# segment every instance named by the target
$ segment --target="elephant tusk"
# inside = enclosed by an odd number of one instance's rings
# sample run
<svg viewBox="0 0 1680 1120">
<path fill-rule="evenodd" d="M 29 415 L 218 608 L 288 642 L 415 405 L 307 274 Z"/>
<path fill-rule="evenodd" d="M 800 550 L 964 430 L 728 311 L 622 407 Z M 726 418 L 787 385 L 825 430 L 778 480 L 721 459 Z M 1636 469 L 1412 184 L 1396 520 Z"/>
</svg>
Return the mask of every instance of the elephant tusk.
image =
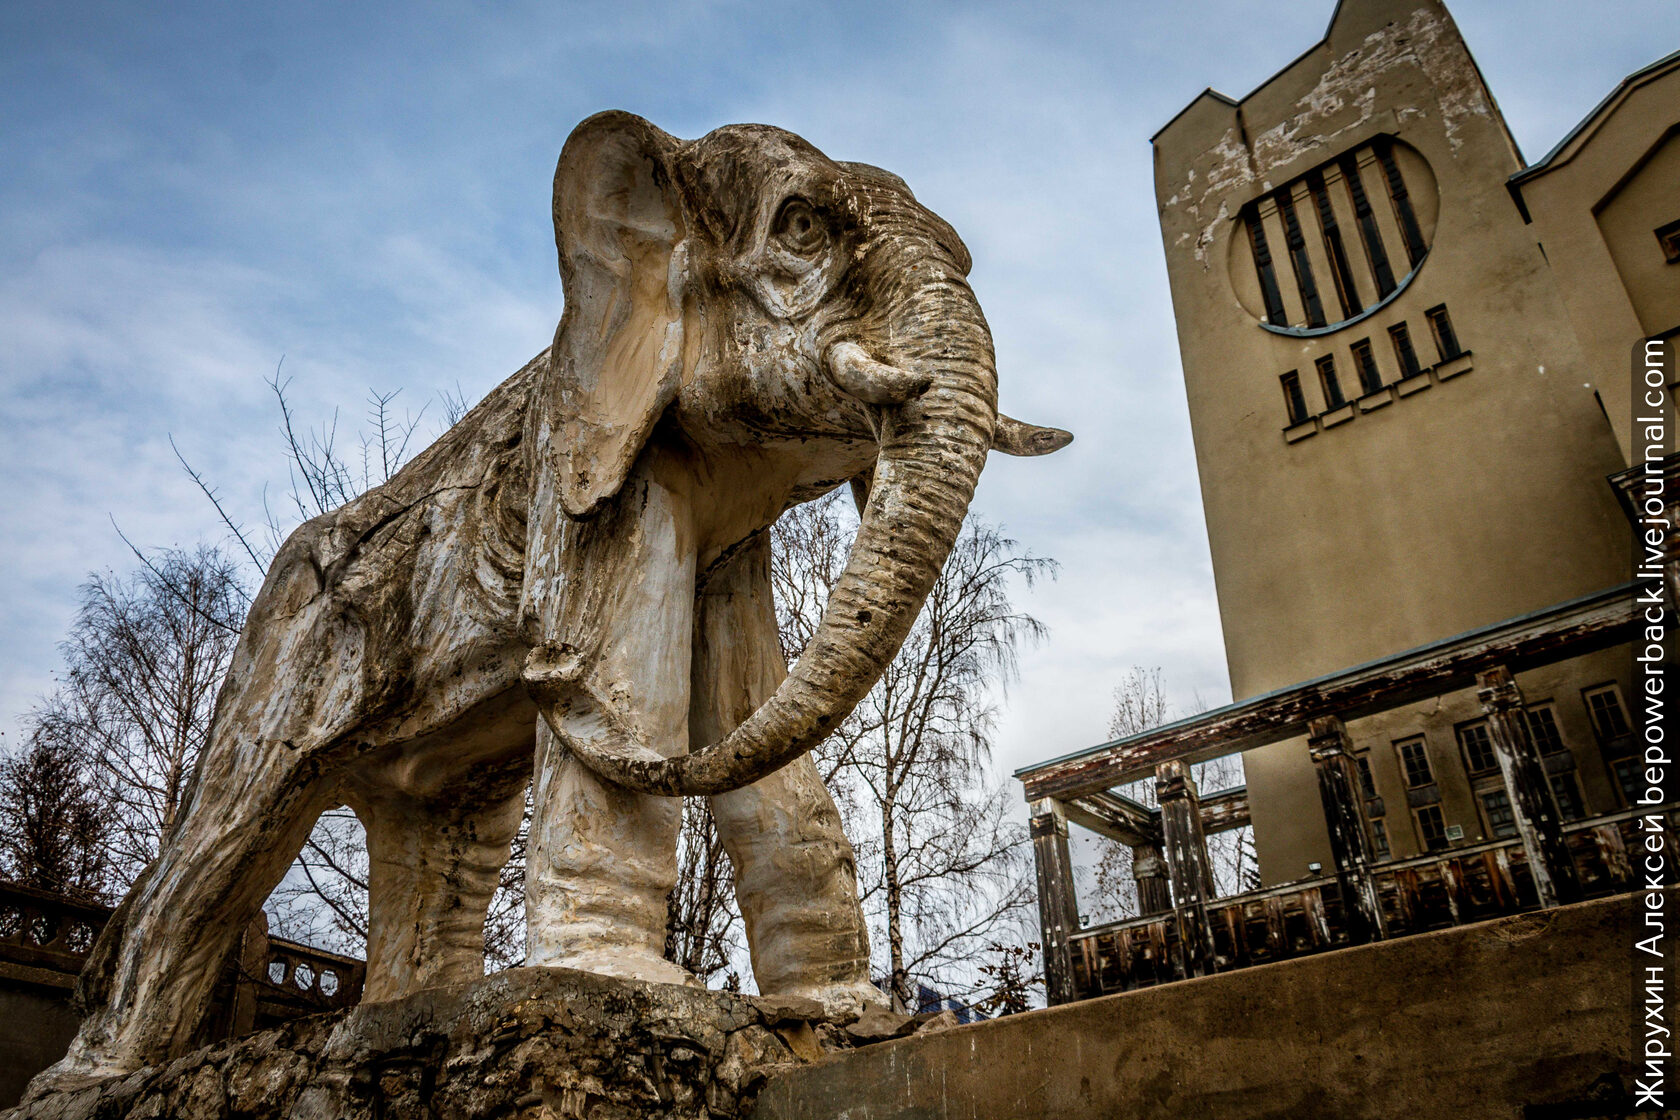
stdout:
<svg viewBox="0 0 1680 1120">
<path fill-rule="evenodd" d="M 846 393 L 866 403 L 878 405 L 898 405 L 922 395 L 932 384 L 932 374 L 907 371 L 872 358 L 860 344 L 854 341 L 843 341 L 832 344 L 826 352 L 826 367 L 831 379 Z"/>
<path fill-rule="evenodd" d="M 1043 427 L 1016 420 L 999 412 L 994 432 L 993 449 L 1015 456 L 1037 456 L 1051 453 L 1068 445 L 1074 438 L 1072 434 L 1062 429 Z"/>
</svg>

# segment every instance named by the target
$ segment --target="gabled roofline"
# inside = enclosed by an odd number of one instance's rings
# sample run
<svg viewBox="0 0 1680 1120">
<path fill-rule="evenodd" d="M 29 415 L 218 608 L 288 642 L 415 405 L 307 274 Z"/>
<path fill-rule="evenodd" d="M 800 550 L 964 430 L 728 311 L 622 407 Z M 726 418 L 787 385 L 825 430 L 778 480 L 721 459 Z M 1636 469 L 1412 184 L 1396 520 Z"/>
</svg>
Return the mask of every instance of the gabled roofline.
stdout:
<svg viewBox="0 0 1680 1120">
<path fill-rule="evenodd" d="M 1514 192 L 1524 182 L 1549 170 L 1572 144 L 1626 97 L 1631 90 L 1656 74 L 1680 65 L 1680 51 L 1675 51 L 1626 76 L 1541 159 L 1508 177 L 1507 184 Z"/>
<path fill-rule="evenodd" d="M 1206 87 L 1151 135 L 1149 139 L 1151 144 L 1180 118 L 1203 100 L 1210 98 L 1233 107 L 1241 107 L 1239 102 L 1210 87 Z"/>
<path fill-rule="evenodd" d="M 1148 138 L 1152 143 L 1192 107 L 1204 98 L 1210 96 L 1238 109 L 1268 85 L 1303 61 L 1306 57 L 1327 44 L 1344 5 L 1348 0 L 1337 0 L 1322 37 L 1253 88 L 1240 99 L 1234 99 L 1210 87 L 1206 88 Z"/>
</svg>

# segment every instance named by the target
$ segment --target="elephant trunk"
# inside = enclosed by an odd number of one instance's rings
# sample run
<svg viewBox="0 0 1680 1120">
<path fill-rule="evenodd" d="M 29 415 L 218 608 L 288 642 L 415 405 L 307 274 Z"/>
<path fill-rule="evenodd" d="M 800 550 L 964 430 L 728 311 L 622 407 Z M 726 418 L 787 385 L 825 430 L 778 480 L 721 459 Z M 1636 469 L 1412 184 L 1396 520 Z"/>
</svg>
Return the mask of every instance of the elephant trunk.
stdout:
<svg viewBox="0 0 1680 1120">
<path fill-rule="evenodd" d="M 931 380 L 928 390 L 903 405 L 882 409 L 878 459 L 869 498 L 844 573 L 834 588 L 816 632 L 774 695 L 720 743 L 667 760 L 639 746 L 622 752 L 590 745 L 578 751 L 587 765 L 610 780 L 634 790 L 669 795 L 708 795 L 740 788 L 773 773 L 829 736 L 869 691 L 901 647 L 956 540 L 993 437 L 996 420 L 996 375 L 990 333 L 960 268 L 940 252 L 930 261 L 925 248 L 913 267 L 886 271 L 906 277 L 907 294 L 882 301 L 893 310 L 884 326 L 897 365 Z"/>
</svg>

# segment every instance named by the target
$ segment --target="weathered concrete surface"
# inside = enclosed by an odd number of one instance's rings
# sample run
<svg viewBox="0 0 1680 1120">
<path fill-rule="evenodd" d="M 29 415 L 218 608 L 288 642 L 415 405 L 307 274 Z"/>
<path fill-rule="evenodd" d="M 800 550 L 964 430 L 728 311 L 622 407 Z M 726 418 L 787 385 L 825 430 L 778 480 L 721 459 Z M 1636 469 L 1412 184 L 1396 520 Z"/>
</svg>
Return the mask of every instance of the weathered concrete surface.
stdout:
<svg viewBox="0 0 1680 1120">
<path fill-rule="evenodd" d="M 1213 1120 L 1521 1118 L 1526 1107 L 1586 1099 L 1604 1074 L 1618 1075 L 1630 1086 L 1632 900 L 1624 896 L 1160 987 L 889 1042 L 780 1074 L 760 1094 L 753 1120 L 980 1120 L 1114 1117 Z M 1534 1115 L 1623 1115 L 1604 1111 L 1550 1111 Z"/>
<path fill-rule="evenodd" d="M 810 1025 L 784 1020 L 766 1002 L 690 987 L 614 979 L 573 970 L 521 968 L 467 984 L 302 1020 L 76 1091 L 55 1094 L 0 1116 L 8 1120 L 59 1120 L 167 1118 L 174 1120 L 368 1120 L 397 1117 L 514 1118 L 521 1120 L 608 1120 L 621 1117 L 716 1118 L 741 1116 L 770 1072 L 818 1053 Z"/>
</svg>

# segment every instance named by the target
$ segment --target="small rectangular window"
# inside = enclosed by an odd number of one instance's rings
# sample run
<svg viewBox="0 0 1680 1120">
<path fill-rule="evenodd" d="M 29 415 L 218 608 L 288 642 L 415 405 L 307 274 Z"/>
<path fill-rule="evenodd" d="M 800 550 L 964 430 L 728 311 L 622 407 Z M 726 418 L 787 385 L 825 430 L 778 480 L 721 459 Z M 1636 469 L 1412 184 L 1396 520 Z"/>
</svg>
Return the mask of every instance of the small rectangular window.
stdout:
<svg viewBox="0 0 1680 1120">
<path fill-rule="evenodd" d="M 1363 797 L 1370 798 L 1378 797 L 1368 755 L 1359 755 L 1354 758 Z"/>
<path fill-rule="evenodd" d="M 1554 709 L 1550 705 L 1529 707 L 1527 711 L 1527 720 L 1531 737 L 1540 754 L 1559 754 L 1567 751 L 1557 724 Z"/>
<path fill-rule="evenodd" d="M 1291 371 L 1280 376 L 1281 386 L 1285 397 L 1287 414 L 1290 426 L 1303 423 L 1310 418 L 1297 371 Z"/>
<path fill-rule="evenodd" d="M 1561 819 L 1565 822 L 1571 822 L 1583 819 L 1587 814 L 1574 773 L 1567 772 L 1550 776 L 1550 783 Z"/>
<path fill-rule="evenodd" d="M 1583 690 L 1583 695 L 1594 732 L 1601 744 L 1607 744 L 1611 741 L 1629 735 L 1630 728 L 1622 705 L 1618 687 L 1613 683 Z"/>
<path fill-rule="evenodd" d="M 1383 389 L 1382 381 L 1369 340 L 1360 340 L 1350 345 L 1363 394 L 1373 394 Z"/>
<path fill-rule="evenodd" d="M 1385 821 L 1379 819 L 1370 821 L 1370 828 L 1373 852 L 1374 856 L 1381 861 L 1390 858 L 1390 846 Z"/>
<path fill-rule="evenodd" d="M 1671 264 L 1680 263 L 1680 219 L 1666 224 L 1654 230 L 1656 238 L 1664 254 L 1666 262 Z"/>
<path fill-rule="evenodd" d="M 1447 848 L 1446 830 L 1441 809 L 1437 803 L 1419 808 L 1415 815 L 1420 839 L 1424 848 L 1430 852 Z"/>
<path fill-rule="evenodd" d="M 1424 738 L 1418 737 L 1412 739 L 1396 742 L 1395 746 L 1399 756 L 1407 786 L 1413 789 L 1433 784 L 1434 778 L 1428 757 Z"/>
<path fill-rule="evenodd" d="M 1518 835 L 1513 813 L 1507 793 L 1501 789 L 1484 793 L 1481 798 L 1486 816 L 1491 837 L 1495 839 L 1505 839 Z"/>
<path fill-rule="evenodd" d="M 1409 335 L 1409 329 L 1404 322 L 1390 328 L 1389 332 L 1403 378 L 1417 376 L 1423 372 Z"/>
<path fill-rule="evenodd" d="M 1333 356 L 1327 355 L 1317 358 L 1315 363 L 1319 376 L 1327 410 L 1331 410 L 1341 407 L 1345 402 L 1345 398 L 1340 387 Z"/>
<path fill-rule="evenodd" d="M 1498 763 L 1491 741 L 1489 730 L 1485 720 L 1479 720 L 1460 725 L 1455 729 L 1464 756 L 1467 773 L 1474 776 L 1498 770 Z"/>
<path fill-rule="evenodd" d="M 1430 325 L 1440 359 L 1444 362 L 1460 356 L 1463 352 L 1444 304 L 1430 309 L 1424 313 Z"/>
</svg>

